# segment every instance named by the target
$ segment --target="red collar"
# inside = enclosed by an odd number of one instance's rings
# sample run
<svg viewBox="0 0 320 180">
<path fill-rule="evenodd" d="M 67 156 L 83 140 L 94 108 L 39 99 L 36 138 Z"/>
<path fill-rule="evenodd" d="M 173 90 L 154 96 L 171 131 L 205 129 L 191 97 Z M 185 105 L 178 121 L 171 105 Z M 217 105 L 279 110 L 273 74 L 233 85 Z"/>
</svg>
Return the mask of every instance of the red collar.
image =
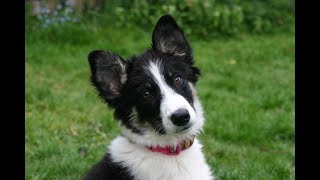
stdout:
<svg viewBox="0 0 320 180">
<path fill-rule="evenodd" d="M 148 147 L 146 148 L 153 152 L 158 152 L 167 155 L 179 155 L 181 151 L 185 150 L 192 146 L 195 137 L 194 136 L 190 139 L 187 139 L 179 142 L 176 148 L 168 146 L 164 147 Z"/>
</svg>

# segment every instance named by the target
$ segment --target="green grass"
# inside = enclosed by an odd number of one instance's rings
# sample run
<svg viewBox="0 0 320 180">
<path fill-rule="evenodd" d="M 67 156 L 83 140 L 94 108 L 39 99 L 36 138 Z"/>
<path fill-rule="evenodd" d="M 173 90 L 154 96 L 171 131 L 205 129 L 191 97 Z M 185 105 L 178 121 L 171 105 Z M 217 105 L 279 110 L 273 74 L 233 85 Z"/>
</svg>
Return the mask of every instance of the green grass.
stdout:
<svg viewBox="0 0 320 180">
<path fill-rule="evenodd" d="M 198 92 L 206 113 L 206 125 L 199 139 L 204 145 L 204 152 L 208 162 L 211 166 L 217 179 L 295 179 L 294 146 L 295 142 L 294 123 L 294 34 L 282 33 L 270 35 L 242 35 L 233 39 L 215 39 L 204 41 L 191 37 L 190 42 L 194 49 L 196 64 L 202 71 L 202 75 L 197 85 Z M 138 29 L 116 29 L 80 25 L 72 26 L 51 28 L 44 30 L 40 29 L 26 32 L 26 135 L 26 179 L 78 179 L 96 162 L 102 158 L 110 141 L 118 135 L 119 129 L 112 116 L 112 112 L 98 98 L 89 81 L 89 66 L 87 60 L 87 56 L 90 51 L 96 49 L 108 49 L 126 58 L 133 54 L 141 52 L 150 45 L 151 32 L 145 32 Z"/>
</svg>

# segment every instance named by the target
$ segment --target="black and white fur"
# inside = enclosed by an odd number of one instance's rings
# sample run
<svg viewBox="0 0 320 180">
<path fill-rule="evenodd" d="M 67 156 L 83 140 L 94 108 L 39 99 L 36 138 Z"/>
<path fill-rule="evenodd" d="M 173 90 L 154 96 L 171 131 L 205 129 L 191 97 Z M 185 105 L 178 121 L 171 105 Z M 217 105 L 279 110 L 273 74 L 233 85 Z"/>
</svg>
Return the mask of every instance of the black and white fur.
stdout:
<svg viewBox="0 0 320 180">
<path fill-rule="evenodd" d="M 195 85 L 200 74 L 199 69 L 193 66 L 194 62 L 191 49 L 182 31 L 170 15 L 165 15 L 160 18 L 153 32 L 152 39 L 152 47 L 141 54 L 132 57 L 125 61 L 119 56 L 109 51 L 97 50 L 89 53 L 89 61 L 92 75 L 91 79 L 100 96 L 114 111 L 114 115 L 120 126 L 122 133 L 115 139 L 111 143 L 104 158 L 88 172 L 84 179 L 122 179 L 157 180 L 208 180 L 213 179 L 212 173 L 205 160 L 202 150 L 202 146 L 196 138 L 191 147 L 183 151 L 178 155 L 170 156 L 148 150 L 145 146 L 176 146 L 179 140 L 189 138 L 201 132 L 204 122 L 203 110 L 196 92 Z M 180 114 L 177 122 L 173 117 L 179 110 Z"/>
</svg>

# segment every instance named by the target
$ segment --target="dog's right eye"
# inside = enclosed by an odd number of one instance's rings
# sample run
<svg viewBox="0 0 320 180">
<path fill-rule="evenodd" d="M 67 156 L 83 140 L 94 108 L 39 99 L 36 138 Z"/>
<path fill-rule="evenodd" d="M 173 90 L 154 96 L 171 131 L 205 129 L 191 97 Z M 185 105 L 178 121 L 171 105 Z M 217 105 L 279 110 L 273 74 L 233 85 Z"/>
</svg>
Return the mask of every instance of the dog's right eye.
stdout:
<svg viewBox="0 0 320 180">
<path fill-rule="evenodd" d="M 183 83 L 183 79 L 179 76 L 176 76 L 174 79 L 174 83 L 177 85 L 181 85 Z"/>
<path fill-rule="evenodd" d="M 145 98 L 149 98 L 151 94 L 150 93 L 149 91 L 144 91 L 143 94 L 144 99 Z"/>
</svg>

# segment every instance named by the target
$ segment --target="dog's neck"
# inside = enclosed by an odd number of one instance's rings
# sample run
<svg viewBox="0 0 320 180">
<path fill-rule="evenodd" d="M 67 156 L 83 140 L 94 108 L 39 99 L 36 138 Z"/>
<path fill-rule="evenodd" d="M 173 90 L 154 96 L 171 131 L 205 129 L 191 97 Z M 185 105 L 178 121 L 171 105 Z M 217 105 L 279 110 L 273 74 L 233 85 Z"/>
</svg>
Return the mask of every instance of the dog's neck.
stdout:
<svg viewBox="0 0 320 180">
<path fill-rule="evenodd" d="M 135 144 L 130 142 L 127 138 L 122 136 L 118 136 L 115 140 L 112 141 L 109 147 L 109 151 L 112 158 L 113 162 L 121 163 L 121 166 L 128 167 L 135 177 L 141 177 L 138 179 L 177 179 L 181 180 L 190 179 L 212 180 L 212 178 L 207 178 L 211 175 L 210 170 L 206 164 L 204 156 L 202 152 L 202 146 L 197 139 L 194 139 L 194 143 L 190 148 L 186 150 L 181 152 L 179 156 L 170 156 L 162 154 L 157 152 L 153 152 L 149 151 L 146 147 Z"/>
<path fill-rule="evenodd" d="M 193 144 L 195 136 L 193 136 L 190 140 L 189 138 L 178 142 L 178 145 L 175 147 L 166 146 L 164 147 L 147 147 L 150 151 L 155 152 L 161 153 L 167 155 L 179 155 L 181 151 L 183 151 L 191 147 Z"/>
<path fill-rule="evenodd" d="M 158 146 L 160 145 L 154 146 L 146 146 L 144 147 L 153 152 L 161 153 L 167 155 L 179 155 L 181 151 L 183 151 L 191 147 L 193 144 L 195 137 L 195 136 L 190 137 L 192 138 L 187 138 L 179 141 L 178 140 L 177 145 L 171 146 L 165 145 L 167 146 Z M 134 141 L 127 137 L 126 137 L 131 143 L 135 143 Z M 121 135 L 125 137 L 123 134 Z"/>
</svg>

